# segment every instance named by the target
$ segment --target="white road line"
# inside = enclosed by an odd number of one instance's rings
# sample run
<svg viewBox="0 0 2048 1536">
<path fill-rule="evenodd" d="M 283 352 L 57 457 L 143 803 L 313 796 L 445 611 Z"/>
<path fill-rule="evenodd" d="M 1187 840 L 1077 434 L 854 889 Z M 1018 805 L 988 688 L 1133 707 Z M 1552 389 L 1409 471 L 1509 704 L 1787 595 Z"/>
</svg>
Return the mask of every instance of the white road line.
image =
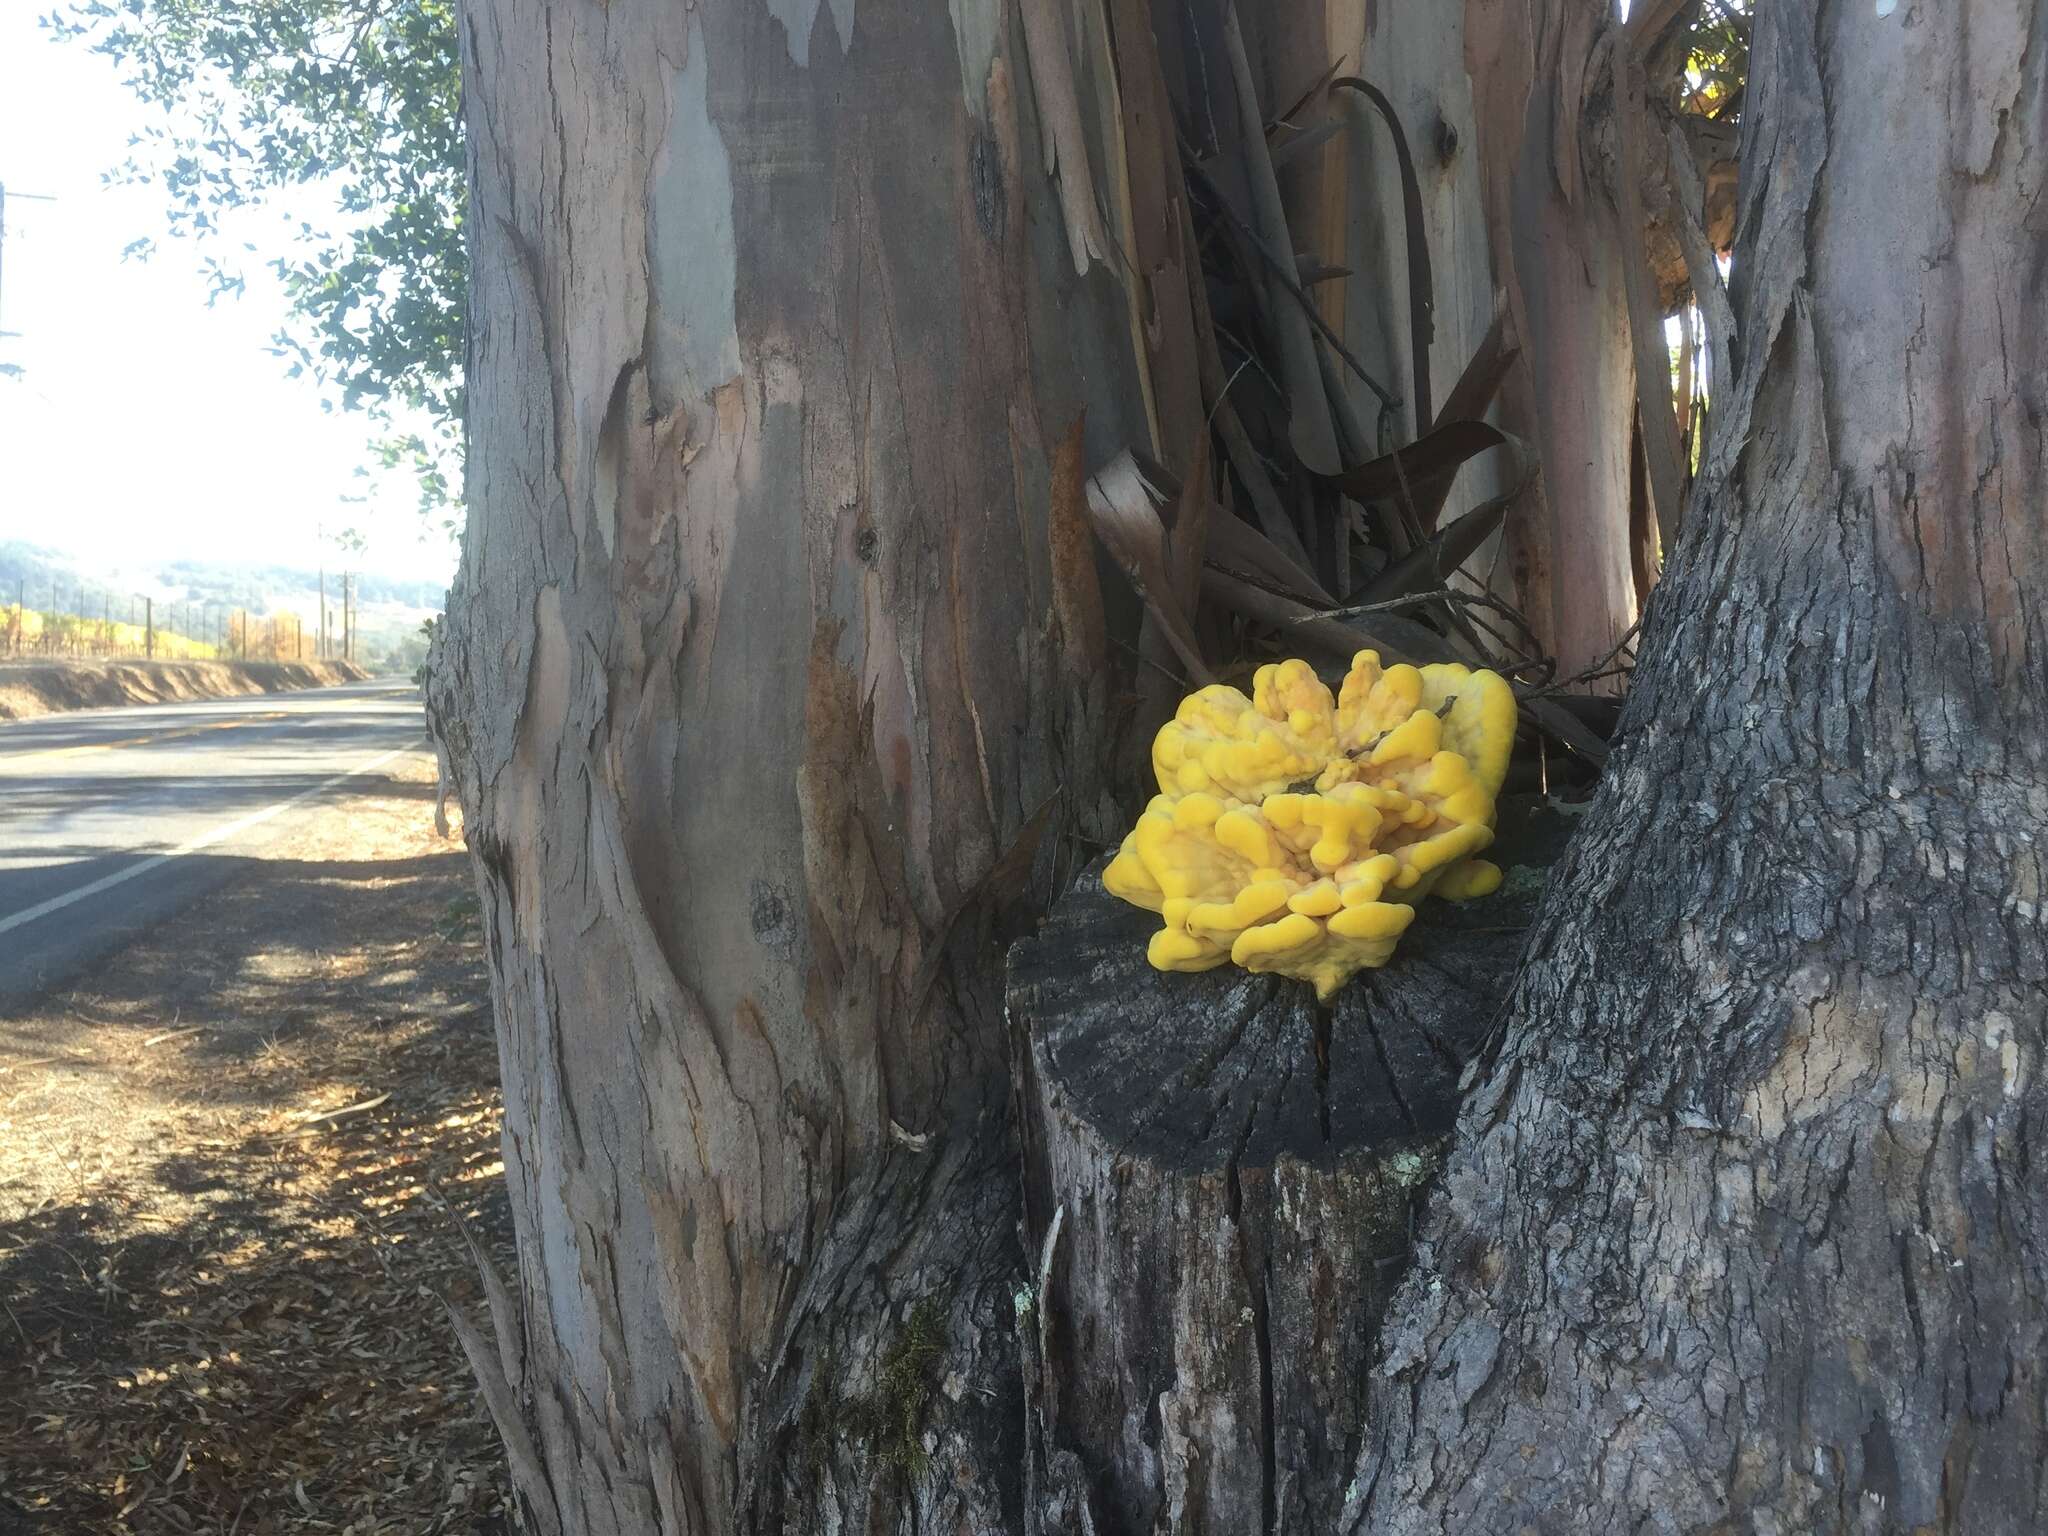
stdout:
<svg viewBox="0 0 2048 1536">
<path fill-rule="evenodd" d="M 1 935 L 129 881 L 181 857 L 194 854 L 266 822 L 300 804 L 360 774 L 371 772 L 394 758 L 417 749 L 420 743 L 411 742 L 367 760 L 294 796 L 214 830 L 169 852 L 152 856 L 92 882 L 0 920 Z"/>
</svg>

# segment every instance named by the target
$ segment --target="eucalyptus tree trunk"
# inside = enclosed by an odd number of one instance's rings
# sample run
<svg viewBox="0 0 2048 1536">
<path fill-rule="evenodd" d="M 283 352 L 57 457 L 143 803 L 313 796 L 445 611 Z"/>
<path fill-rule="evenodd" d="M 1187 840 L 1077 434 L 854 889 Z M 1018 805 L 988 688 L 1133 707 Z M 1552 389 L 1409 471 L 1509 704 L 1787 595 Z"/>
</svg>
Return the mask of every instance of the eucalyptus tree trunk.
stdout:
<svg viewBox="0 0 2048 1536">
<path fill-rule="evenodd" d="M 1322 317 L 1399 399 L 1388 413 L 1402 443 L 1428 431 L 1498 318 L 1516 359 L 1499 381 L 1493 418 L 1519 442 L 1516 456 L 1486 455 L 1461 471 L 1439 518 L 1440 525 L 1520 484 L 1526 488 L 1504 532 L 1468 563 L 1467 578 L 1517 604 L 1567 674 L 1609 653 L 1637 617 L 1631 567 L 1630 427 L 1638 391 L 1624 266 L 1642 233 L 1628 230 L 1619 195 L 1613 68 L 1626 36 L 1605 0 L 1448 0 L 1432 4 L 1292 0 L 1244 10 L 1267 97 L 1278 111 L 1329 71 L 1363 79 L 1387 96 L 1415 179 L 1412 211 L 1393 128 L 1362 94 L 1339 88 L 1295 117 L 1304 129 L 1329 116 L 1343 124 L 1338 138 L 1291 162 L 1283 179 L 1292 231 L 1302 249 L 1353 274 L 1313 289 Z M 1360 421 L 1376 422 L 1379 402 L 1357 378 L 1343 377 Z"/>
<path fill-rule="evenodd" d="M 2048 1129 L 2048 951 L 2041 830 L 2048 815 L 2048 579 L 2039 150 L 2048 90 L 2048 10 L 2008 0 L 1851 6 L 1780 0 L 1759 7 L 1747 101 L 1733 336 L 1716 360 L 1713 422 L 1699 511 L 1652 603 L 1644 650 L 1604 789 L 1546 897 L 1496 1061 L 1473 1098 L 1384 1346 L 1372 1403 L 1376 1424 L 1344 1529 L 1388 1533 L 1571 1531 L 2031 1531 L 2048 1528 L 2044 1386 L 2048 1211 L 2038 1160 Z"/>
<path fill-rule="evenodd" d="M 1428 5 L 1383 0 L 1363 7 L 1357 33 L 1333 50 L 1389 95 L 1408 139 L 1418 185 L 1433 304 L 1427 374 L 1434 398 L 1418 421 L 1410 249 L 1398 158 L 1385 123 L 1356 98 L 1342 100 L 1359 168 L 1345 208 L 1344 261 L 1359 274 L 1344 321 L 1360 353 L 1401 384 L 1410 432 L 1424 431 L 1499 314 L 1520 356 L 1502 380 L 1495 418 L 1528 455 L 1529 486 L 1500 537 L 1472 561 L 1467 574 L 1519 606 L 1567 674 L 1609 653 L 1637 617 L 1631 570 L 1630 429 L 1637 387 L 1623 265 L 1640 233 L 1624 227 L 1617 196 L 1612 65 L 1624 33 L 1602 0 L 1450 0 Z M 1443 523 L 1514 486 L 1517 473 L 1496 453 L 1466 468 L 1444 510 Z"/>
<path fill-rule="evenodd" d="M 1018 1460 L 1012 1296 L 1018 1266 L 999 941 L 1013 912 L 1044 907 L 1054 854 L 1115 833 L 1102 770 L 1119 716 L 1087 534 L 1049 517 L 1054 462 L 1085 407 L 1068 460 L 1098 462 L 1137 433 L 1125 295 L 1101 260 L 1078 263 L 1061 222 L 1009 7 L 816 0 L 480 0 L 465 7 L 463 43 L 472 181 L 471 522 L 429 700 L 456 769 L 480 883 L 499 1025 L 518 1281 L 494 1297 L 495 1340 L 470 1339 L 532 1526 L 567 1534 L 1006 1527 Z"/>
</svg>

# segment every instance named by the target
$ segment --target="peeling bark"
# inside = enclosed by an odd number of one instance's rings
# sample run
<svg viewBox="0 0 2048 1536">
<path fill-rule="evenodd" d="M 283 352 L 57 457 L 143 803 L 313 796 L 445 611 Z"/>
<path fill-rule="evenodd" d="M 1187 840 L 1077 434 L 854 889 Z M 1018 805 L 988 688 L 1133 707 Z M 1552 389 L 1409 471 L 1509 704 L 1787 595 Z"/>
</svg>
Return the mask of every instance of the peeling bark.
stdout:
<svg viewBox="0 0 2048 1536">
<path fill-rule="evenodd" d="M 1468 1107 L 1374 1386 L 1379 1425 L 1344 1529 L 1387 1533 L 1571 1531 L 2027 1531 L 2048 1525 L 2043 1360 L 2048 1217 L 2035 1160 L 2048 1126 L 2041 824 L 2048 809 L 2043 398 L 2039 129 L 2048 100 L 2048 11 L 1998 0 L 1869 8 L 1789 3 L 1760 7 L 1746 114 L 1733 376 L 1718 386 L 1703 488 L 1673 567 L 1653 598 L 1640 666 L 1604 790 L 1546 899 L 1499 1057 Z"/>
<path fill-rule="evenodd" d="M 1359 55 L 1354 69 L 1388 93 L 1412 146 L 1423 203 L 1426 245 L 1431 258 L 1434 295 L 1430 373 L 1438 393 L 1446 391 L 1479 348 L 1500 309 L 1501 285 L 1488 237 L 1474 83 L 1466 68 L 1463 7 L 1452 4 L 1424 6 L 1378 4 L 1366 7 L 1360 36 L 1348 45 Z M 1362 101 L 1348 95 L 1337 99 L 1347 123 L 1354 173 L 1344 260 L 1356 272 L 1346 313 L 1350 340 L 1362 356 L 1394 380 L 1414 378 L 1409 303 L 1408 245 L 1396 155 L 1386 128 Z M 1443 526 L 1508 488 L 1500 467 L 1487 455 L 1463 470 L 1438 521 Z M 1417 418 L 1415 401 L 1404 400 L 1402 435 L 1411 439 L 1434 424 Z M 1476 564 L 1483 576 L 1494 564 L 1490 556 Z M 1510 596 L 1512 583 L 1502 579 L 1497 589 Z"/>
<path fill-rule="evenodd" d="M 494 976 L 521 1284 L 495 1321 L 522 1496 L 538 1526 L 566 1532 L 1010 1528 L 1019 1502 L 1011 1300 L 1018 1269 L 998 940 L 1019 910 L 1042 909 L 1057 858 L 1115 829 L 1104 773 L 1118 734 L 1099 633 L 1066 635 L 1054 609 L 1048 511 L 1056 445 L 1086 407 L 1088 463 L 1143 431 L 1119 288 L 1106 269 L 1075 275 L 1023 73 L 1015 10 L 990 0 L 931 6 L 483 2 L 466 7 L 463 38 L 474 183 L 471 522 L 431 698 L 467 812 Z"/>
<path fill-rule="evenodd" d="M 1440 392 L 1457 378 L 1504 307 L 1522 355 L 1504 384 L 1493 419 L 1532 450 L 1542 470 L 1503 532 L 1471 565 L 1478 582 L 1519 604 L 1567 674 L 1608 653 L 1637 616 L 1630 560 L 1629 431 L 1637 387 L 1623 258 L 1627 233 L 1616 188 L 1617 167 L 1599 153 L 1615 108 L 1606 77 L 1616 32 L 1599 0 L 1395 4 L 1366 5 L 1360 35 L 1346 42 L 1359 71 L 1392 95 L 1417 161 L 1435 296 L 1430 370 Z M 1359 105 L 1343 104 L 1355 163 L 1342 260 L 1356 271 L 1346 322 L 1359 353 L 1389 378 L 1412 378 L 1405 220 L 1394 155 L 1383 125 Z M 1446 522 L 1511 488 L 1502 467 L 1484 459 L 1463 471 L 1441 520 Z M 1411 436 L 1431 426 L 1404 400 L 1404 432 Z"/>
</svg>

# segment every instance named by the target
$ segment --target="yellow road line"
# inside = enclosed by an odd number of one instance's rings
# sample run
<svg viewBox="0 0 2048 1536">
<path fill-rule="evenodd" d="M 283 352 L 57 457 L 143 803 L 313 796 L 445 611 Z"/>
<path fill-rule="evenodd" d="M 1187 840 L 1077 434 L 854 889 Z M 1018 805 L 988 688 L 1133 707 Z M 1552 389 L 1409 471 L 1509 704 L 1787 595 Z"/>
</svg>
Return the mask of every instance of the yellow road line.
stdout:
<svg viewBox="0 0 2048 1536">
<path fill-rule="evenodd" d="M 41 749 L 18 754 L 0 754 L 0 762 L 5 764 L 74 757 L 139 745 L 150 745 L 189 737 L 206 732 L 235 728 L 261 722 L 286 718 L 288 712 L 275 711 L 194 726 L 160 734 L 58 748 Z"/>
</svg>

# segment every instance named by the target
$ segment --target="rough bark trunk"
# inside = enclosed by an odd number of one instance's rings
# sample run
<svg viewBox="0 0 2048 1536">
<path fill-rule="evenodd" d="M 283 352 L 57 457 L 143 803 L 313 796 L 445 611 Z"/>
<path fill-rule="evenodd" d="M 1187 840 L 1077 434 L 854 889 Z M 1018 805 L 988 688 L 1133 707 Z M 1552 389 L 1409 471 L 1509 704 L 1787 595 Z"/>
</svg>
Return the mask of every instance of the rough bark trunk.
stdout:
<svg viewBox="0 0 2048 1536">
<path fill-rule="evenodd" d="M 1642 659 L 1604 790 L 1546 898 L 1500 1054 L 1468 1106 L 1412 1273 L 1397 1302 L 1373 1396 L 1375 1430 L 1344 1529 L 1379 1532 L 1666 1531 L 2024 1531 L 2048 1526 L 2043 1360 L 2048 1214 L 2036 1161 L 2048 1127 L 2042 848 L 2048 777 L 2044 393 L 2039 143 L 2048 99 L 2048 10 L 2004 0 L 1871 7 L 1785 1 L 1759 7 L 1747 100 L 1732 370 L 1718 374 L 1703 495 L 1652 608 Z"/>
<path fill-rule="evenodd" d="M 1099 260 L 1077 276 L 1010 7 L 775 0 L 769 4 L 478 0 L 462 29 L 473 178 L 472 520 L 431 697 L 460 784 L 485 910 L 503 1062 L 506 1161 L 522 1260 L 518 1289 L 495 1297 L 495 1341 L 474 1347 L 534 1528 L 562 1533 L 1011 1529 L 1019 1500 L 1011 1299 L 1019 1271 L 998 937 L 1011 912 L 1045 903 L 1054 857 L 1118 830 L 1102 788 L 1117 719 L 1090 548 L 1048 535 L 1052 459 L 1084 406 L 1089 463 L 1144 431 L 1124 292 Z M 1086 142 L 1060 175 L 1086 182 Z"/>
</svg>

